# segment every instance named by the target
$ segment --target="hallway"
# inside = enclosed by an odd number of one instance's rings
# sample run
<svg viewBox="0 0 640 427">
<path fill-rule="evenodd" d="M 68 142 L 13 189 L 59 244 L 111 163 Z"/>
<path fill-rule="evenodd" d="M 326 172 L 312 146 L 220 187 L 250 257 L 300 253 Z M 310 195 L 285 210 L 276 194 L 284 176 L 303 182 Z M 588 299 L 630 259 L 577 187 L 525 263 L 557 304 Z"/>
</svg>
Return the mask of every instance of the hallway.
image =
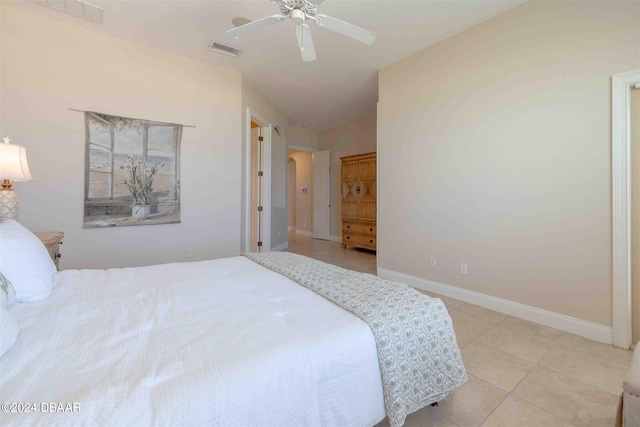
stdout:
<svg viewBox="0 0 640 427">
<path fill-rule="evenodd" d="M 357 249 L 352 247 L 342 248 L 342 244 L 338 242 L 316 239 L 311 237 L 303 236 L 292 231 L 288 233 L 289 246 L 286 251 L 300 254 L 348 269 L 371 274 L 376 275 L 377 271 L 376 262 L 376 254 L 372 251 Z"/>
</svg>

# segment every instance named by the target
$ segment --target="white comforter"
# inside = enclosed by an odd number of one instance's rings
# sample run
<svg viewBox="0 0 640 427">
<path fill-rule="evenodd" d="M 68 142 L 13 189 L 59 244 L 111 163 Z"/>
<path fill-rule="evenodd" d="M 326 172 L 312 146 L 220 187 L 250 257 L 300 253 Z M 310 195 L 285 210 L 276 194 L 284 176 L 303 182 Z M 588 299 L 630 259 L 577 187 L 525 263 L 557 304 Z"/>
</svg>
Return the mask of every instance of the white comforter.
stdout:
<svg viewBox="0 0 640 427">
<path fill-rule="evenodd" d="M 374 338 L 368 326 L 358 318 L 298 284 L 243 257 L 125 269 L 62 271 L 56 275 L 53 294 L 44 301 L 18 305 L 10 309 L 21 329 L 16 343 L 0 361 L 0 401 L 20 404 L 36 412 L 0 412 L 0 425 L 109 425 L 324 426 L 363 426 L 376 424 L 385 417 L 382 388 Z M 52 407 L 69 411 L 52 412 Z"/>
</svg>

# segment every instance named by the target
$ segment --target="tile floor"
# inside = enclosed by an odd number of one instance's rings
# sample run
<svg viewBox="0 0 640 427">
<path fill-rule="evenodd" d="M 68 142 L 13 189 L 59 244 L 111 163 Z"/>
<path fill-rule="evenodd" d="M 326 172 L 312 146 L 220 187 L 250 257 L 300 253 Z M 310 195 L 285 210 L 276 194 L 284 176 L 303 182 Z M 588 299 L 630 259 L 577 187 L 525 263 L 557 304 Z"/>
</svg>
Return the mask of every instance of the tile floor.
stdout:
<svg viewBox="0 0 640 427">
<path fill-rule="evenodd" d="M 595 427 L 614 427 L 618 399 L 622 391 L 623 379 L 631 362 L 631 351 L 617 348 L 443 296 L 429 294 L 443 300 L 451 315 L 469 380 L 436 407 L 428 407 L 410 415 L 405 423 L 407 427 L 463 426 L 548 427 L 554 426 Z M 354 270 L 375 274 L 376 268 L 375 253 L 351 248 L 343 249 L 340 243 L 314 239 L 290 233 L 288 250 Z M 376 427 L 388 427 L 385 419 Z"/>
</svg>

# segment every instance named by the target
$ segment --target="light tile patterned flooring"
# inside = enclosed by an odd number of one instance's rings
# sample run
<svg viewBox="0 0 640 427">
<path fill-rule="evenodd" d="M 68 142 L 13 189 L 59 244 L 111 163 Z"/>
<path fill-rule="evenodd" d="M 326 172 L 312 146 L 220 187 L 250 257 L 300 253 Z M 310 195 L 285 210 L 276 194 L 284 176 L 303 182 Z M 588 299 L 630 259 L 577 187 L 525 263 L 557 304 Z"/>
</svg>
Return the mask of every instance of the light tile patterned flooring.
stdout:
<svg viewBox="0 0 640 427">
<path fill-rule="evenodd" d="M 428 407 L 410 415 L 405 423 L 407 427 L 463 426 L 546 427 L 556 426 L 579 427 L 613 427 L 624 377 L 631 362 L 631 351 L 620 349 L 440 295 L 429 294 L 442 299 L 451 315 L 469 380 L 436 407 Z M 375 253 L 351 248 L 343 249 L 340 243 L 319 240 L 289 233 L 289 251 L 301 254 L 350 269 L 375 274 L 376 270 Z M 388 427 L 385 419 L 377 427 Z"/>
</svg>

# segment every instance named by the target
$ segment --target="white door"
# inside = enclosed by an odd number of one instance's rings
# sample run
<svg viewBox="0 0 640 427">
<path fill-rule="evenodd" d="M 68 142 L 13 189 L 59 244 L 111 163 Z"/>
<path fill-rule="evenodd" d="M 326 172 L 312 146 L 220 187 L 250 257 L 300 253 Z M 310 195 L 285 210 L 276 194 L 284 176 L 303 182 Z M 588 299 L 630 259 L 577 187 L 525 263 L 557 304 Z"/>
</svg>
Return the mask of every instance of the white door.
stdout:
<svg viewBox="0 0 640 427">
<path fill-rule="evenodd" d="M 254 252 L 259 251 L 258 242 L 261 236 L 260 229 L 260 213 L 258 207 L 261 206 L 260 200 L 261 192 L 261 180 L 258 173 L 261 169 L 260 165 L 261 159 L 261 144 L 259 139 L 261 128 L 255 127 L 251 129 L 251 150 L 250 154 L 251 164 L 250 203 L 250 244 L 249 251 Z"/>
<path fill-rule="evenodd" d="M 297 164 L 295 159 L 291 157 L 288 157 L 287 191 L 287 217 L 288 231 L 294 231 L 296 228 L 296 182 Z"/>
<path fill-rule="evenodd" d="M 313 237 L 320 239 L 329 240 L 330 232 L 330 150 L 316 151 L 312 154 L 313 176 L 313 190 L 314 200 L 313 217 Z"/>
</svg>

